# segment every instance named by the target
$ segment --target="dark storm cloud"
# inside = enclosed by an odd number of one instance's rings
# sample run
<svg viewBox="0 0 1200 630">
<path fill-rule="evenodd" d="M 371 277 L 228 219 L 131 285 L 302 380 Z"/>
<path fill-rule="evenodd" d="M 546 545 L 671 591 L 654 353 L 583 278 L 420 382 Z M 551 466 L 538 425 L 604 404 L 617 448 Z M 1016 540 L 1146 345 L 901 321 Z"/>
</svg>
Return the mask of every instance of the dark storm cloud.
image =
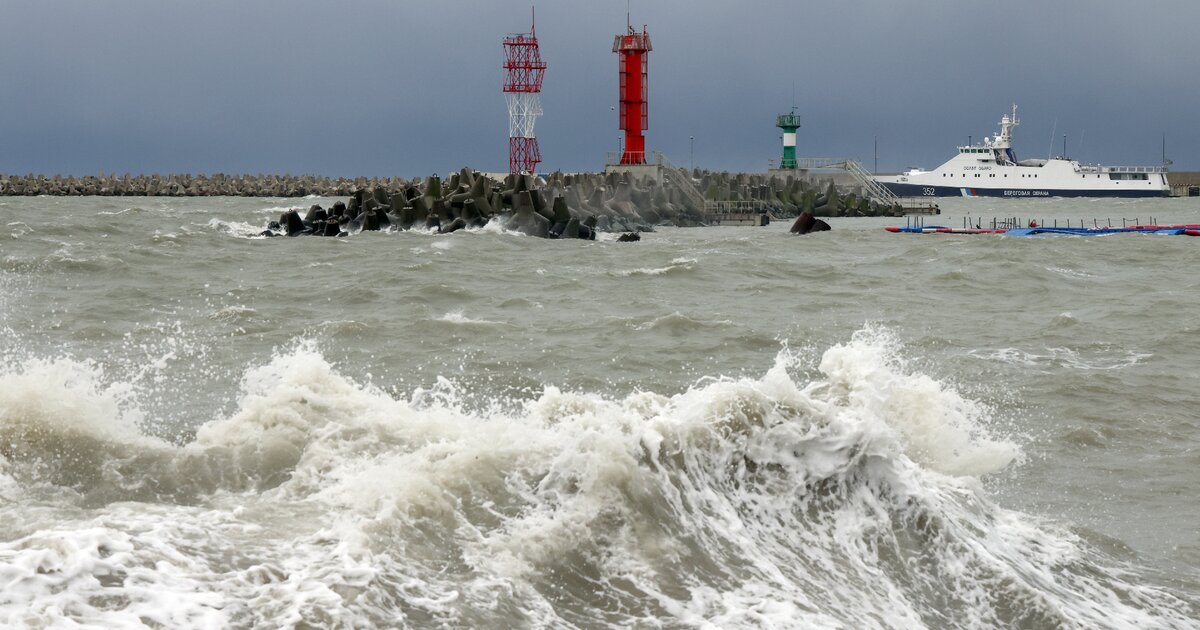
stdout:
<svg viewBox="0 0 1200 630">
<path fill-rule="evenodd" d="M 0 90 L 0 172 L 274 172 L 413 176 L 468 165 L 498 171 L 506 164 L 506 111 L 500 89 L 501 37 L 529 26 L 529 3 L 504 1 L 254 0 L 193 2 L 66 0 L 9 0 L 0 52 L 5 69 Z M 689 137 L 694 135 L 697 166 L 757 171 L 780 152 L 773 116 L 790 108 L 793 90 L 804 124 L 799 136 L 801 155 L 856 157 L 871 165 L 874 137 L 879 136 L 881 170 L 937 165 L 968 137 L 994 134 L 997 119 L 1014 102 L 1022 107 L 1017 149 L 1026 158 L 1061 152 L 1062 133 L 1068 134 L 1071 156 L 1091 162 L 1156 162 L 1164 132 L 1177 170 L 1200 170 L 1200 134 L 1194 121 L 1200 90 L 1190 67 L 1200 51 L 1194 32 L 1200 21 L 1200 2 L 1098 3 L 1073 0 L 1004 2 L 862 0 L 723 2 L 633 1 L 633 21 L 651 32 L 649 149 L 664 150 L 678 164 L 689 163 Z M 538 5 L 538 33 L 549 68 L 543 94 L 545 113 L 537 128 L 547 169 L 596 170 L 619 140 L 615 113 L 616 65 L 611 38 L 625 27 L 625 2 L 563 0 Z"/>
</svg>

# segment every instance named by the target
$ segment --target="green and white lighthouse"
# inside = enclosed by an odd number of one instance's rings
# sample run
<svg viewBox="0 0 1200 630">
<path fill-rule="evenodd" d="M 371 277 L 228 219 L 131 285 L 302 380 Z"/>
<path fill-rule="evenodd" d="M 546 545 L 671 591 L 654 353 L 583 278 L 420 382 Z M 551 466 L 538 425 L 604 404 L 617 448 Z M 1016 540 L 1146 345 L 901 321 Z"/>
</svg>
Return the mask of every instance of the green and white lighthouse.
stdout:
<svg viewBox="0 0 1200 630">
<path fill-rule="evenodd" d="M 800 117 L 796 114 L 794 106 L 790 113 L 782 114 L 777 117 L 777 122 L 776 126 L 783 130 L 783 153 L 779 168 L 782 169 L 797 169 L 796 150 L 796 131 L 801 126 L 800 121 Z"/>
</svg>

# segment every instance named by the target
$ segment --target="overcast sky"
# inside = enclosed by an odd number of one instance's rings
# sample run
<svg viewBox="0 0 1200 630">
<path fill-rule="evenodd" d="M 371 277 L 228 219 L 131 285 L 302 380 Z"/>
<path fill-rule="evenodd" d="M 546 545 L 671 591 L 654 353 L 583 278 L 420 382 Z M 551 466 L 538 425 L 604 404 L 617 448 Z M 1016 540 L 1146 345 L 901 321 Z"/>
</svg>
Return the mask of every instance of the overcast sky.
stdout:
<svg viewBox="0 0 1200 630">
<path fill-rule="evenodd" d="M 507 166 L 507 113 L 501 87 L 502 37 L 529 29 L 529 3 L 506 0 L 4 0 L 0 62 L 0 172 L 93 174 L 99 172 L 312 173 L 330 175 L 423 175 L 462 167 L 501 171 Z M 694 162 L 702 168 L 761 171 L 781 150 L 774 118 L 795 104 L 803 119 L 798 152 L 802 156 L 856 158 L 872 169 L 876 136 L 880 171 L 941 164 L 966 138 L 995 134 L 998 118 L 1015 103 L 1021 107 L 1016 149 L 1022 158 L 1061 154 L 1064 133 L 1071 158 L 1109 164 L 1154 164 L 1161 160 L 1163 134 L 1174 170 L 1200 170 L 1200 74 L 1200 3 L 1196 0 L 1087 1 L 1079 0 L 838 0 L 786 1 L 632 0 L 633 23 L 647 26 L 655 49 L 650 55 L 648 150 L 662 150 L 679 166 Z M 625 0 L 555 0 L 537 5 L 537 30 L 547 68 L 538 133 L 546 170 L 601 170 L 606 152 L 617 150 L 617 60 L 611 40 L 626 27 Z"/>
</svg>

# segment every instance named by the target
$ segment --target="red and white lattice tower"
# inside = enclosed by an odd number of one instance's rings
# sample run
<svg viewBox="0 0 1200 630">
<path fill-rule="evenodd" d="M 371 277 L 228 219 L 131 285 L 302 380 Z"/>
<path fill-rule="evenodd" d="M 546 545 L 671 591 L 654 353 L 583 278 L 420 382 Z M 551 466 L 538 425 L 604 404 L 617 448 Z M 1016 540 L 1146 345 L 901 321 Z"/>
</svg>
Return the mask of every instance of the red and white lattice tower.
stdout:
<svg viewBox="0 0 1200 630">
<path fill-rule="evenodd" d="M 537 118 L 542 114 L 540 95 L 546 64 L 541 60 L 539 47 L 534 24 L 529 33 L 510 35 L 504 39 L 505 63 L 506 76 L 503 90 L 506 96 L 509 118 L 509 170 L 514 173 L 535 171 L 541 157 L 534 129 Z"/>
<path fill-rule="evenodd" d="M 652 48 L 649 36 L 645 29 L 639 33 L 628 24 L 626 35 L 616 35 L 612 51 L 619 54 L 620 82 L 620 101 L 619 126 L 624 132 L 624 150 L 620 159 L 620 164 L 645 164 L 645 140 L 642 132 L 648 128 L 648 107 L 647 103 L 648 81 L 648 68 L 647 57 Z"/>
</svg>

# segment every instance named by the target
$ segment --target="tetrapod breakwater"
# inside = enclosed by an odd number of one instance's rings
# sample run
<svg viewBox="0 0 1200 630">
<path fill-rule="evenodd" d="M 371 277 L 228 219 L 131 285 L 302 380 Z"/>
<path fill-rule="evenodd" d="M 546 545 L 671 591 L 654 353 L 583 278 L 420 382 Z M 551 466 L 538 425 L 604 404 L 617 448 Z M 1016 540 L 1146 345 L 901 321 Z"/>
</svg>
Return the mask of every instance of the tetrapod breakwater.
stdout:
<svg viewBox="0 0 1200 630">
<path fill-rule="evenodd" d="M 0 196 L 129 196 L 356 197 L 360 199 L 360 210 L 365 210 L 368 198 L 399 218 L 418 197 L 415 222 L 425 222 L 428 213 L 435 213 L 443 224 L 452 223 L 457 211 L 472 212 L 464 206 L 471 199 L 475 210 L 485 218 L 495 213 L 518 210 L 521 199 L 512 199 L 512 191 L 528 191 L 530 204 L 537 211 L 552 209 L 559 196 L 570 214 L 582 222 L 592 216 L 600 230 L 631 231 L 659 225 L 698 226 L 716 222 L 713 213 L 730 204 L 749 204 L 755 211 L 779 217 L 794 217 L 804 212 L 817 217 L 850 216 L 877 216 L 896 213 L 897 209 L 871 202 L 858 187 L 836 185 L 833 180 L 799 171 L 794 175 L 735 173 L 679 169 L 679 177 L 641 177 L 628 173 L 554 173 L 544 176 L 520 175 L 490 176 L 466 167 L 446 177 L 331 178 L 316 176 L 264 175 L 104 175 L 78 177 L 29 175 L 0 175 Z M 404 225 L 409 222 L 402 217 L 392 223 Z M 443 209 L 434 207 L 439 200 Z"/>
</svg>

